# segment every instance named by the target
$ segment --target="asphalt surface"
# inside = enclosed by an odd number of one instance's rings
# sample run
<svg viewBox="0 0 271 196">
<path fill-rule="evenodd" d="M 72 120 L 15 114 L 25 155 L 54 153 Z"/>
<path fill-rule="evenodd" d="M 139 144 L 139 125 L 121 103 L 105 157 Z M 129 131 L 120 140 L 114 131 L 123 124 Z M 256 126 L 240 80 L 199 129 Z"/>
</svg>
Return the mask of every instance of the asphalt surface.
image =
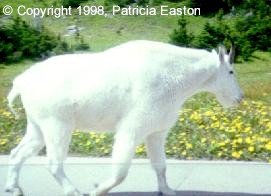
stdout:
<svg viewBox="0 0 271 196">
<path fill-rule="evenodd" d="M 250 162 L 206 161 L 190 161 L 168 160 L 167 176 L 170 187 L 176 190 L 177 195 L 184 196 L 232 196 L 271 195 L 271 164 L 266 163 Z M 70 157 L 65 163 L 65 171 L 70 179 L 81 192 L 87 194 L 93 187 L 95 183 L 103 182 L 110 174 L 110 158 L 86 158 Z M 60 186 L 56 182 L 47 169 L 46 161 L 46 157 L 34 157 L 25 163 L 22 169 L 20 179 L 21 186 L 26 196 L 63 196 Z M 157 187 L 155 173 L 151 168 L 148 160 L 144 159 L 135 159 L 130 169 L 127 177 L 123 183 L 112 190 L 109 195 L 116 196 L 142 196 L 161 195 L 156 190 Z M 8 156 L 0 156 L 0 196 L 8 196 L 12 194 L 4 193 L 4 188 L 8 164 Z"/>
</svg>

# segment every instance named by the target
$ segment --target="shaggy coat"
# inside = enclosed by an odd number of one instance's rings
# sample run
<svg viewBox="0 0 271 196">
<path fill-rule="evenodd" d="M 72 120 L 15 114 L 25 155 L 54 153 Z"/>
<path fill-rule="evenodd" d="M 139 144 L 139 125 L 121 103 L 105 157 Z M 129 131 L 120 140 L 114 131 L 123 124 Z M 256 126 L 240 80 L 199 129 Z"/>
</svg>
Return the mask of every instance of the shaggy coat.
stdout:
<svg viewBox="0 0 271 196">
<path fill-rule="evenodd" d="M 84 130 L 109 131 L 115 131 L 115 141 L 112 156 L 113 169 L 111 177 L 92 191 L 92 195 L 104 195 L 113 187 L 120 183 L 126 176 L 136 145 L 145 142 L 147 147 L 148 155 L 157 174 L 159 191 L 171 196 L 175 192 L 169 188 L 166 181 L 165 172 L 166 168 L 165 163 L 164 144 L 167 133 L 178 117 L 178 112 L 187 98 L 200 91 L 208 91 L 215 94 L 219 101 L 225 106 L 236 105 L 242 98 L 242 94 L 235 80 L 230 63 L 233 54 L 226 55 L 225 49 L 221 47 L 218 52 L 195 49 L 183 48 L 163 43 L 148 41 L 132 41 L 99 53 L 87 54 L 71 54 L 52 57 L 33 66 L 15 78 L 12 89 L 8 97 L 11 110 L 13 101 L 19 94 L 27 116 L 27 131 L 23 140 L 11 153 L 10 161 L 11 165 L 7 185 L 7 191 L 22 193 L 18 183 L 18 174 L 21 164 L 29 157 L 37 154 L 45 144 L 51 172 L 62 187 L 66 195 L 80 195 L 79 191 L 72 185 L 64 173 L 62 164 L 67 154 L 72 131 L 76 129 Z"/>
</svg>

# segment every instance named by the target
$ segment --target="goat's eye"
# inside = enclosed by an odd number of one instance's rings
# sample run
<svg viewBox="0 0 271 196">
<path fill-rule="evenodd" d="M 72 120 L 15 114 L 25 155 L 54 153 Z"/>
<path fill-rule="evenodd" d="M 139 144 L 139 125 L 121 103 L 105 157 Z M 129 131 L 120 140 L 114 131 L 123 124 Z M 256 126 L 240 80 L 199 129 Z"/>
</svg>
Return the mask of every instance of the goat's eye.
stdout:
<svg viewBox="0 0 271 196">
<path fill-rule="evenodd" d="M 230 72 L 229 70 L 229 74 L 233 74 L 235 73 L 231 70 Z"/>
</svg>

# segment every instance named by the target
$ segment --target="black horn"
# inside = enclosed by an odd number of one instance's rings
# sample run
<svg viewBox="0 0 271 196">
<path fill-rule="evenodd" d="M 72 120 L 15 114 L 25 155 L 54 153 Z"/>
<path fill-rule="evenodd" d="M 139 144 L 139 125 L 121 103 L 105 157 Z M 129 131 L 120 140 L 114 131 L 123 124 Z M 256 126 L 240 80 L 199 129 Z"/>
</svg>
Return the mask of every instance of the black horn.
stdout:
<svg viewBox="0 0 271 196">
<path fill-rule="evenodd" d="M 219 60 L 222 65 L 225 61 L 224 56 L 225 58 L 226 51 L 225 47 L 222 45 L 220 45 L 218 49 Z"/>
<path fill-rule="evenodd" d="M 233 64 L 234 62 L 235 53 L 235 49 L 234 45 L 231 45 L 230 51 L 229 54 L 229 58 L 230 64 Z"/>
</svg>

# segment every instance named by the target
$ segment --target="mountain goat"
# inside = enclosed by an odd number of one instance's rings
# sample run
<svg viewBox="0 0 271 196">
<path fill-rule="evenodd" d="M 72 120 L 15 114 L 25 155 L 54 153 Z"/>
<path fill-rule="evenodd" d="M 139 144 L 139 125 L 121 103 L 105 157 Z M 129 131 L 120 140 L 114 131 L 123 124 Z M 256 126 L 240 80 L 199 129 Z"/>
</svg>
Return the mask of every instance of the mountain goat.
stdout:
<svg viewBox="0 0 271 196">
<path fill-rule="evenodd" d="M 219 48 L 219 52 L 178 47 L 169 44 L 150 41 L 131 41 L 104 51 L 91 54 L 71 54 L 52 57 L 31 67 L 13 80 L 13 87 L 8 96 L 9 105 L 11 108 L 15 97 L 20 96 L 27 118 L 27 128 L 25 136 L 17 147 L 11 151 L 8 177 L 6 190 L 15 194 L 22 194 L 18 181 L 19 171 L 24 161 L 31 156 L 36 155 L 45 145 L 51 173 L 62 187 L 65 195 L 80 195 L 79 191 L 73 186 L 66 176 L 63 169 L 63 162 L 67 155 L 72 133 L 74 129 L 85 130 L 108 130 L 115 131 L 115 140 L 112 155 L 112 176 L 93 190 L 90 195 L 106 195 L 109 190 L 123 181 L 127 174 L 136 146 L 142 142 L 146 144 L 148 156 L 157 175 L 159 191 L 166 195 L 174 195 L 174 191 L 169 188 L 166 179 L 166 168 L 164 146 L 167 133 L 178 117 L 178 111 L 187 98 L 198 92 L 205 91 L 213 93 L 221 104 L 227 107 L 236 105 L 244 98 L 234 76 L 232 64 L 234 55 L 232 49 L 228 56 L 223 46 Z"/>
</svg>

